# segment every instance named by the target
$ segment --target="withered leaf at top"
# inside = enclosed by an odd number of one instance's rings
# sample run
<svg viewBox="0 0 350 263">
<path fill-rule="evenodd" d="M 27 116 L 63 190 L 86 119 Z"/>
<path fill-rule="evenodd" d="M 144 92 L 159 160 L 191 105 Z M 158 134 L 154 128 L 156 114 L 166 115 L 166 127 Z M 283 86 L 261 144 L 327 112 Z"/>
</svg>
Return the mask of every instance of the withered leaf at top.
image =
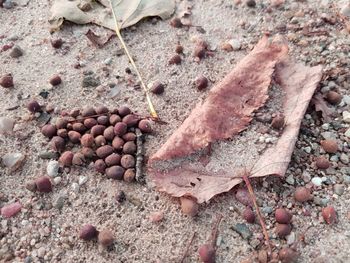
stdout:
<svg viewBox="0 0 350 263">
<path fill-rule="evenodd" d="M 282 41 L 275 41 L 271 42 L 265 36 L 246 57 L 238 63 L 234 69 L 219 83 L 213 87 L 204 103 L 198 103 L 190 115 L 176 131 L 171 136 L 166 142 L 151 158 L 151 160 L 165 160 L 185 156 L 205 147 L 210 143 L 217 140 L 229 138 L 245 129 L 251 120 L 251 113 L 263 105 L 268 97 L 267 93 L 275 65 L 288 53 L 288 46 Z"/>
</svg>

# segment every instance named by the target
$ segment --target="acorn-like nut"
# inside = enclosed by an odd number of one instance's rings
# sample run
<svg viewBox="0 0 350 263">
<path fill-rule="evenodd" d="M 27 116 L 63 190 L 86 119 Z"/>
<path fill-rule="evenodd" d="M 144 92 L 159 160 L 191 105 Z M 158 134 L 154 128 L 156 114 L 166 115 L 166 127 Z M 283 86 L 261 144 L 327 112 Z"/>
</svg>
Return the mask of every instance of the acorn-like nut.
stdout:
<svg viewBox="0 0 350 263">
<path fill-rule="evenodd" d="M 169 23 L 172 27 L 177 28 L 181 28 L 183 25 L 180 18 L 175 17 L 171 19 Z"/>
<path fill-rule="evenodd" d="M 105 158 L 105 162 L 107 166 L 112 166 L 121 164 L 120 163 L 121 157 L 120 155 L 116 153 L 112 153 L 112 154 Z"/>
<path fill-rule="evenodd" d="M 82 111 L 82 115 L 83 117 L 87 117 L 96 115 L 96 112 L 94 108 L 92 107 L 86 106 L 88 107 L 84 107 L 84 109 Z"/>
<path fill-rule="evenodd" d="M 135 141 L 136 137 L 136 134 L 132 132 L 129 132 L 125 134 L 121 137 L 126 141 Z M 141 120 L 139 124 L 140 127 L 140 123 L 143 121 Z"/>
<path fill-rule="evenodd" d="M 92 147 L 94 144 L 94 137 L 90 134 L 85 134 L 81 137 L 80 141 L 82 145 L 82 146 L 87 147 Z"/>
<path fill-rule="evenodd" d="M 138 128 L 144 133 L 151 133 L 152 131 L 151 122 L 145 119 L 144 119 L 140 121 L 138 125 Z"/>
<path fill-rule="evenodd" d="M 72 127 L 74 131 L 81 133 L 83 133 L 87 130 L 85 126 L 83 126 L 85 125 L 79 122 L 75 123 L 74 123 Z"/>
<path fill-rule="evenodd" d="M 312 197 L 310 189 L 305 187 L 297 187 L 295 191 L 294 196 L 295 200 L 299 202 L 304 202 L 309 201 Z"/>
<path fill-rule="evenodd" d="M 328 139 L 324 140 L 320 140 L 322 141 L 320 143 L 325 152 L 330 153 L 336 153 L 338 150 L 338 145 L 336 140 Z"/>
<path fill-rule="evenodd" d="M 215 257 L 216 259 L 216 251 L 213 245 L 209 243 L 207 244 L 201 245 L 198 250 L 199 258 L 200 256 L 200 261 L 206 263 L 214 263 L 216 262 Z"/>
<path fill-rule="evenodd" d="M 118 151 L 122 149 L 124 144 L 124 140 L 119 137 L 116 136 L 113 140 L 112 143 L 113 148 Z"/>
<path fill-rule="evenodd" d="M 109 118 L 106 116 L 99 116 L 97 119 L 98 124 L 104 125 L 108 125 L 109 123 Z"/>
<path fill-rule="evenodd" d="M 97 147 L 99 147 L 105 145 L 106 145 L 107 142 L 106 141 L 105 137 L 102 135 L 100 135 L 95 138 L 95 143 Z"/>
<path fill-rule="evenodd" d="M 112 146 L 108 145 L 106 145 L 99 147 L 96 151 L 96 155 L 100 158 L 104 159 L 105 158 L 111 154 L 112 154 L 114 150 Z"/>
<path fill-rule="evenodd" d="M 135 173 L 135 169 L 127 169 L 124 173 L 123 179 L 125 180 L 123 181 L 129 182 L 133 182 L 135 179 L 136 174 Z"/>
<path fill-rule="evenodd" d="M 125 155 L 123 155 L 120 162 L 121 162 L 121 166 L 127 169 L 129 168 L 133 168 L 134 167 L 136 162 L 135 163 L 135 159 L 134 156 L 127 154 Z"/>
<path fill-rule="evenodd" d="M 338 93 L 334 91 L 329 91 L 326 96 L 327 101 L 332 104 L 335 105 L 339 104 L 341 102 L 342 98 L 342 96 Z"/>
<path fill-rule="evenodd" d="M 330 163 L 328 159 L 326 157 L 322 156 L 318 156 L 316 159 L 315 163 L 317 168 L 320 169 L 328 169 L 330 167 Z"/>
<path fill-rule="evenodd" d="M 114 166 L 112 166 L 106 169 L 106 173 L 107 177 L 111 179 L 122 180 L 123 178 L 124 173 L 125 169 L 120 166 L 116 165 Z"/>
<path fill-rule="evenodd" d="M 47 176 L 41 176 L 35 180 L 36 187 L 39 192 L 47 193 L 52 191 L 52 185 L 49 177 Z"/>
<path fill-rule="evenodd" d="M 179 54 L 183 53 L 183 49 L 184 50 L 182 45 L 178 44 L 177 44 L 175 48 L 175 52 Z"/>
<path fill-rule="evenodd" d="M 76 153 L 75 153 L 72 160 L 72 164 L 75 165 L 80 166 L 84 165 L 85 161 L 85 155 L 84 157 L 83 153 L 78 152 Z"/>
<path fill-rule="evenodd" d="M 57 75 L 53 75 L 50 79 L 49 82 L 52 86 L 56 86 L 60 84 L 61 84 L 62 80 L 60 76 L 56 74 Z"/>
<path fill-rule="evenodd" d="M 92 225 L 90 224 L 86 224 L 88 225 L 84 225 L 79 232 L 79 238 L 84 240 L 87 241 L 91 240 L 97 237 L 98 233 L 97 229 Z"/>
<path fill-rule="evenodd" d="M 189 216 L 193 216 L 192 217 L 198 214 L 199 208 L 199 206 L 197 202 L 193 198 L 189 197 L 180 197 L 181 209 L 183 213 Z"/>
<path fill-rule="evenodd" d="M 81 134 L 75 131 L 69 131 L 68 134 L 68 136 L 71 141 L 71 142 L 75 143 L 75 144 L 80 142 L 81 136 Z"/>
<path fill-rule="evenodd" d="M 250 207 L 246 207 L 242 214 L 243 218 L 249 223 L 254 223 L 255 221 L 255 215 L 253 211 Z"/>
<path fill-rule="evenodd" d="M 60 48 L 63 44 L 63 40 L 60 38 L 56 39 L 51 39 L 51 43 L 52 47 L 56 48 L 56 49 Z"/>
<path fill-rule="evenodd" d="M 281 238 L 283 238 L 290 234 L 290 233 L 292 229 L 291 225 L 289 224 L 281 224 L 277 223 L 276 228 L 275 230 L 277 235 Z"/>
<path fill-rule="evenodd" d="M 41 111 L 41 107 L 37 101 L 33 100 L 34 101 L 30 101 L 27 105 L 27 109 L 32 113 L 39 112 Z"/>
<path fill-rule="evenodd" d="M 131 110 L 126 106 L 122 106 L 118 108 L 118 112 L 120 117 L 123 117 L 131 113 Z"/>
<path fill-rule="evenodd" d="M 127 131 L 127 124 L 123 122 L 118 122 L 114 127 L 114 134 L 118 136 L 123 136 Z"/>
<path fill-rule="evenodd" d="M 60 157 L 59 160 L 58 160 L 61 165 L 66 166 L 67 166 L 67 167 L 72 165 L 72 162 L 74 154 L 70 151 L 68 151 L 64 152 Z"/>
<path fill-rule="evenodd" d="M 57 152 L 61 152 L 64 151 L 65 147 L 65 141 L 62 137 L 58 136 L 55 136 L 51 139 L 50 144 L 51 148 L 55 151 Z"/>
<path fill-rule="evenodd" d="M 101 173 L 104 173 L 106 168 L 106 164 L 105 163 L 102 159 L 99 159 L 95 161 L 94 166 L 95 170 Z"/>
<path fill-rule="evenodd" d="M 114 127 L 112 126 L 107 127 L 104 131 L 103 134 L 103 135 L 106 140 L 111 141 L 113 140 L 115 136 L 114 131 Z"/>
<path fill-rule="evenodd" d="M 93 118 L 88 118 L 84 120 L 84 126 L 88 129 L 90 129 L 96 125 L 97 125 L 97 120 Z"/>
<path fill-rule="evenodd" d="M 285 124 L 285 119 L 283 114 L 277 114 L 277 116 L 272 119 L 271 126 L 275 129 L 279 130 L 283 128 Z"/>
<path fill-rule="evenodd" d="M 278 223 L 285 224 L 289 224 L 292 218 L 292 214 L 290 212 L 283 208 L 277 208 L 275 212 L 275 218 Z"/>
<path fill-rule="evenodd" d="M 94 153 L 93 149 L 92 149 L 88 147 L 83 147 L 81 151 L 81 152 L 84 156 L 84 157 L 88 159 L 92 159 L 94 157 Z"/>
<path fill-rule="evenodd" d="M 207 88 L 208 84 L 208 79 L 204 76 L 199 76 L 195 81 L 195 85 L 197 89 L 197 90 L 201 91 Z"/>
<path fill-rule="evenodd" d="M 324 219 L 327 223 L 328 224 L 332 224 L 336 222 L 337 218 L 336 212 L 333 206 L 327 206 L 322 209 L 322 215 Z"/>
<path fill-rule="evenodd" d="M 121 117 L 119 115 L 113 114 L 109 117 L 109 120 L 110 124 L 114 126 L 116 123 L 121 122 Z"/>
<path fill-rule="evenodd" d="M 58 119 L 57 119 L 55 124 L 56 124 L 57 129 L 63 129 L 67 128 L 68 120 L 64 118 L 60 118 Z"/>
<path fill-rule="evenodd" d="M 109 109 L 105 106 L 99 106 L 95 108 L 95 110 L 96 114 L 100 115 L 101 114 L 105 114 L 109 113 Z"/>
<path fill-rule="evenodd" d="M 41 130 L 42 134 L 46 137 L 51 138 L 56 135 L 57 131 L 56 127 L 54 125 L 50 124 L 47 124 L 43 126 Z"/>
<path fill-rule="evenodd" d="M 137 148 L 135 143 L 131 141 L 126 142 L 123 146 L 123 153 L 128 154 L 135 154 L 136 152 L 136 150 Z"/>
<path fill-rule="evenodd" d="M 98 241 L 102 246 L 107 247 L 113 244 L 114 240 L 114 238 L 112 234 L 109 230 L 104 230 L 100 232 L 99 231 L 98 237 Z"/>
<path fill-rule="evenodd" d="M 278 257 L 279 255 L 279 260 L 283 263 L 288 263 L 297 262 L 298 256 L 298 252 L 290 248 L 286 247 L 283 247 L 279 252 Z"/>
<path fill-rule="evenodd" d="M 206 54 L 206 48 L 201 45 L 197 45 L 195 48 L 194 53 L 193 52 L 194 57 L 198 57 L 200 59 L 204 58 Z"/>
<path fill-rule="evenodd" d="M 99 135 L 103 135 L 103 133 L 106 127 L 102 125 L 95 125 L 95 126 L 91 128 L 91 135 L 95 137 L 97 137 Z"/>
<path fill-rule="evenodd" d="M 140 118 L 139 116 L 132 114 L 130 114 L 123 117 L 122 122 L 128 125 L 126 126 L 128 127 L 132 127 L 137 126 L 138 122 L 139 122 Z"/>
<path fill-rule="evenodd" d="M 177 55 L 172 56 L 169 60 L 168 64 L 170 65 L 174 65 L 174 64 L 178 65 L 182 63 L 181 62 L 182 60 L 180 55 L 176 54 Z"/>
<path fill-rule="evenodd" d="M 161 82 L 157 81 L 155 81 L 152 85 L 151 89 L 150 89 L 152 93 L 159 95 L 163 93 L 164 91 L 164 86 Z"/>
<path fill-rule="evenodd" d="M 7 74 L 3 76 L 2 76 L 0 80 L 0 85 L 5 88 L 9 88 L 14 87 L 13 78 L 12 74 Z"/>
<path fill-rule="evenodd" d="M 67 138 L 68 136 L 68 131 L 65 129 L 58 129 L 57 131 L 57 135 L 63 138 Z"/>
</svg>

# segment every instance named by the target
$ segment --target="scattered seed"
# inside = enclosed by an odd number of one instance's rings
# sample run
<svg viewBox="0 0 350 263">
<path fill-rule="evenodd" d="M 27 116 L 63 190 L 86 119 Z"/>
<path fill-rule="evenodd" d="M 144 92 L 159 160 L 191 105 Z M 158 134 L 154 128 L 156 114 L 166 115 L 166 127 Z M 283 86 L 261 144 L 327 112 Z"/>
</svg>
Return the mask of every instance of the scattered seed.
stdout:
<svg viewBox="0 0 350 263">
<path fill-rule="evenodd" d="M 60 76 L 56 74 L 57 75 L 53 75 L 50 79 L 49 82 L 52 86 L 56 86 L 60 84 L 61 84 L 62 80 Z"/>
<path fill-rule="evenodd" d="M 30 101 L 27 105 L 27 109 L 32 113 L 39 112 L 41 111 L 41 107 L 37 101 L 34 100 Z"/>
<path fill-rule="evenodd" d="M 134 181 L 135 179 L 136 174 L 135 173 L 135 169 L 127 169 L 125 172 L 123 177 L 124 181 L 129 182 L 129 183 Z"/>
<path fill-rule="evenodd" d="M 322 209 L 322 215 L 324 219 L 327 223 L 328 224 L 334 224 L 336 222 L 337 218 L 336 212 L 333 206 L 327 206 Z"/>
<path fill-rule="evenodd" d="M 292 218 L 292 214 L 290 212 L 283 208 L 277 208 L 275 212 L 275 218 L 278 223 L 285 224 L 289 224 Z"/>
<path fill-rule="evenodd" d="M 138 127 L 142 132 L 147 133 L 151 133 L 152 131 L 151 122 L 145 119 L 144 119 L 140 121 L 138 125 Z"/>
<path fill-rule="evenodd" d="M 199 76 L 195 81 L 195 85 L 198 90 L 201 91 L 207 88 L 208 84 L 208 79 L 204 76 Z"/>
<path fill-rule="evenodd" d="M 55 136 L 51 139 L 50 144 L 51 148 L 56 152 L 60 152 L 64 151 L 65 147 L 65 141 L 62 137 L 58 136 Z"/>
<path fill-rule="evenodd" d="M 182 59 L 181 58 L 177 53 L 176 55 L 175 55 L 172 57 L 170 59 L 168 63 L 170 65 L 174 65 L 174 64 L 178 65 L 181 64 Z"/>
<path fill-rule="evenodd" d="M 101 158 L 103 159 L 107 157 L 108 156 L 113 153 L 113 147 L 109 145 L 105 145 L 100 147 L 96 150 L 96 155 Z"/>
<path fill-rule="evenodd" d="M 181 28 L 183 25 L 180 19 L 180 18 L 175 17 L 170 20 L 170 25 L 175 28 Z"/>
<path fill-rule="evenodd" d="M 198 204 L 193 198 L 187 197 L 180 197 L 181 209 L 183 213 L 189 216 L 193 216 L 192 217 L 198 214 L 199 209 L 199 205 Z"/>
<path fill-rule="evenodd" d="M 2 76 L 0 80 L 0 85 L 5 88 L 10 88 L 14 86 L 13 78 L 12 74 L 7 74 L 3 76 Z"/>
<path fill-rule="evenodd" d="M 64 166 L 71 166 L 72 164 L 72 162 L 74 154 L 70 151 L 67 151 L 63 153 L 59 159 L 59 163 Z"/>
<path fill-rule="evenodd" d="M 316 158 L 316 163 L 315 161 L 317 168 L 322 169 L 328 169 L 330 167 L 330 163 L 328 159 L 327 158 L 323 156 L 320 156 Z"/>
<path fill-rule="evenodd" d="M 309 189 L 305 187 L 297 187 L 294 194 L 295 200 L 299 202 L 305 202 L 310 200 L 311 198 L 311 193 L 310 189 Z"/>
<path fill-rule="evenodd" d="M 36 179 L 35 182 L 36 187 L 39 192 L 47 193 L 52 191 L 52 185 L 49 177 L 47 176 L 43 176 Z"/>
<path fill-rule="evenodd" d="M 292 229 L 292 228 L 290 224 L 281 224 L 277 223 L 276 226 L 276 234 L 281 238 L 283 238 L 290 234 L 290 233 Z"/>
<path fill-rule="evenodd" d="M 84 225 L 79 232 L 79 238 L 84 240 L 86 241 L 91 240 L 97 237 L 98 233 L 97 229 L 92 225 L 90 224 L 86 224 L 88 225 Z"/>
<path fill-rule="evenodd" d="M 125 168 L 126 169 L 135 167 L 135 162 L 136 164 L 134 156 L 127 154 L 125 155 L 123 155 L 120 162 L 121 162 L 121 166 Z"/>
<path fill-rule="evenodd" d="M 56 135 L 57 131 L 56 127 L 54 125 L 50 124 L 47 124 L 43 126 L 41 130 L 42 134 L 46 137 L 51 138 Z"/>
<path fill-rule="evenodd" d="M 72 142 L 76 144 L 80 142 L 81 136 L 81 134 L 75 131 L 69 131 L 68 134 L 68 136 L 71 141 Z"/>
<path fill-rule="evenodd" d="M 59 38 L 57 39 L 51 39 L 51 43 L 52 47 L 57 48 L 55 49 L 61 48 L 61 47 L 63 44 L 63 40 Z"/>
<path fill-rule="evenodd" d="M 320 145 L 321 143 L 322 148 L 326 151 L 324 152 L 331 153 L 336 153 L 338 151 L 338 147 L 337 142 L 336 140 L 328 139 L 324 140 L 321 140 Z"/>
<path fill-rule="evenodd" d="M 342 98 L 342 96 L 338 93 L 334 91 L 329 91 L 326 96 L 327 101 L 332 104 L 335 105 L 339 104 L 341 102 Z"/>
<path fill-rule="evenodd" d="M 242 214 L 244 219 L 249 223 L 254 223 L 255 221 L 255 215 L 253 211 L 250 207 L 246 207 Z"/>
<path fill-rule="evenodd" d="M 102 230 L 104 231 L 99 232 L 98 237 L 98 241 L 102 246 L 107 247 L 113 244 L 114 240 L 114 238 L 111 232 L 112 231 L 106 230 Z"/>
<path fill-rule="evenodd" d="M 106 168 L 106 164 L 105 163 L 102 159 L 99 159 L 95 161 L 94 166 L 95 170 L 101 173 L 104 173 Z"/>
</svg>

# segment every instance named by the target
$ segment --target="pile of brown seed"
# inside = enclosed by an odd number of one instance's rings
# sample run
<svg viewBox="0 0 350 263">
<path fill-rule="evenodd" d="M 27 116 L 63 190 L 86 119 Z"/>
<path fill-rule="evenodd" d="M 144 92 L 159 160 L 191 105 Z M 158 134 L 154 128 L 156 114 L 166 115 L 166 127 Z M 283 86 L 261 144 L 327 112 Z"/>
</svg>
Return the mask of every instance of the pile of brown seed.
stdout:
<svg viewBox="0 0 350 263">
<path fill-rule="evenodd" d="M 42 134 L 50 139 L 50 145 L 53 150 L 60 153 L 59 163 L 65 167 L 74 166 L 82 166 L 93 161 L 95 169 L 100 173 L 106 174 L 108 178 L 130 182 L 135 179 L 136 155 L 137 153 L 136 132 L 138 128 L 141 133 L 151 133 L 151 123 L 146 119 L 142 119 L 139 115 L 133 114 L 128 107 L 124 106 L 118 108 L 110 111 L 106 106 L 100 106 L 95 108 L 89 107 L 82 110 L 74 110 L 65 116 L 58 119 L 55 124 L 47 124 L 42 127 Z M 73 152 L 72 149 L 77 145 L 83 146 L 79 151 Z"/>
</svg>

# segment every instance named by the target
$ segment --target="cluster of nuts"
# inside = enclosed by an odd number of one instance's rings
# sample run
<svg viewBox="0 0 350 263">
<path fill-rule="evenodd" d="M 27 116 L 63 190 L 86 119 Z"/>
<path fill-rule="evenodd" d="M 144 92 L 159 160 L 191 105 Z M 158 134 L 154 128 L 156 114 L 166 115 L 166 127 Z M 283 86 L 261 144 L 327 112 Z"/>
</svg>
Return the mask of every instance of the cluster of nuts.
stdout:
<svg viewBox="0 0 350 263">
<path fill-rule="evenodd" d="M 137 135 L 136 136 L 137 129 L 144 133 L 151 133 L 151 128 L 150 121 L 132 113 L 128 107 L 124 106 L 118 108 L 111 111 L 105 106 L 94 107 L 88 107 L 82 110 L 74 110 L 67 116 L 62 117 L 57 120 L 55 124 L 46 124 L 41 130 L 44 136 L 50 139 L 50 145 L 53 150 L 60 153 L 59 163 L 64 167 L 68 167 L 73 165 L 80 166 L 84 165 L 89 161 L 93 161 L 95 169 L 102 174 L 106 174 L 108 178 L 132 182 L 135 178 L 135 171 L 137 147 L 136 141 Z M 81 143 L 82 149 L 74 153 L 70 150 L 66 150 L 67 147 L 76 145 Z M 28 107 L 28 109 L 35 111 L 39 106 L 32 102 Z"/>
<path fill-rule="evenodd" d="M 102 246 L 107 247 L 113 244 L 114 240 L 114 238 L 111 232 L 112 231 L 107 230 L 107 229 L 100 231 L 97 230 L 94 226 L 90 224 L 86 224 L 80 229 L 79 234 L 79 238 L 85 241 L 89 241 L 95 239 L 97 236 L 98 241 Z"/>
</svg>

